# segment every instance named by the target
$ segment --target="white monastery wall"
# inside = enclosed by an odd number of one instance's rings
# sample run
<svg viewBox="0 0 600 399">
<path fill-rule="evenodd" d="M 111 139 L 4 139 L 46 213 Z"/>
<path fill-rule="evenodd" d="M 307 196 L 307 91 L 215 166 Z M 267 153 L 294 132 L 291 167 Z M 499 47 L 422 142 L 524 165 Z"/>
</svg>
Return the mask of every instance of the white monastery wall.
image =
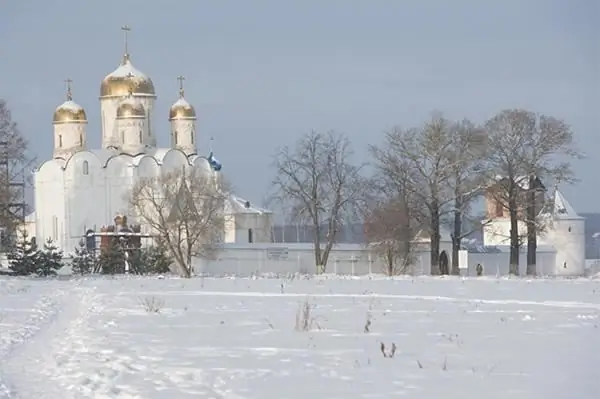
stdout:
<svg viewBox="0 0 600 399">
<path fill-rule="evenodd" d="M 61 248 L 65 243 L 65 207 L 66 197 L 64 187 L 64 176 L 61 166 L 61 161 L 49 160 L 42 165 L 34 176 L 34 181 L 36 189 L 34 196 L 36 215 L 36 238 L 39 243 L 50 238 Z"/>
</svg>

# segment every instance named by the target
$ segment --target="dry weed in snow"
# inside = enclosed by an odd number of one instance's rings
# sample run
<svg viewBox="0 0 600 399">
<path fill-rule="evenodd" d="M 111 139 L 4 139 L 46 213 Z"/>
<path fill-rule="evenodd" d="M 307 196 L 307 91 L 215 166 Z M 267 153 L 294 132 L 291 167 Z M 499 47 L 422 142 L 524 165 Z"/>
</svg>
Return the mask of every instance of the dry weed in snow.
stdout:
<svg viewBox="0 0 600 399">
<path fill-rule="evenodd" d="M 163 307 L 165 302 L 163 299 L 152 296 L 153 297 L 148 297 L 140 298 L 140 302 L 145 311 L 149 313 L 160 313 Z"/>
</svg>

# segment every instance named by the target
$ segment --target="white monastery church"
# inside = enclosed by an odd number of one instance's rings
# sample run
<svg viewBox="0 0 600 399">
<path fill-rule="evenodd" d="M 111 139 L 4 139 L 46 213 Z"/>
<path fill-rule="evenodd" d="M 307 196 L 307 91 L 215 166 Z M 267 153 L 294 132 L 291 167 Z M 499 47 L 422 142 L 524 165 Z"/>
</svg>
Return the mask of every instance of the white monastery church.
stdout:
<svg viewBox="0 0 600 399">
<path fill-rule="evenodd" d="M 88 148 L 88 122 L 85 109 L 74 101 L 68 80 L 66 101 L 57 107 L 53 115 L 54 137 L 53 157 L 40 165 L 34 172 L 35 212 L 26 218 L 26 231 L 30 237 L 36 237 L 39 241 L 51 238 L 59 248 L 67 252 L 73 251 L 87 230 L 99 231 L 102 226 L 111 224 L 117 215 L 127 215 L 128 209 L 127 196 L 139 176 L 149 177 L 184 167 L 194 168 L 207 175 L 220 173 L 220 165 L 211 155 L 201 156 L 198 148 L 196 110 L 185 100 L 181 76 L 179 97 L 168 111 L 155 110 L 156 91 L 152 79 L 134 67 L 126 47 L 120 66 L 103 79 L 100 86 L 101 132 L 101 149 Z M 237 196 L 230 196 L 224 210 L 230 222 L 226 227 L 223 235 L 225 243 L 271 242 L 271 212 L 254 206 Z M 153 122 L 156 117 L 168 118 L 170 122 L 170 144 L 164 147 L 158 147 L 157 132 Z M 124 27 L 126 35 L 129 28 Z"/>
</svg>

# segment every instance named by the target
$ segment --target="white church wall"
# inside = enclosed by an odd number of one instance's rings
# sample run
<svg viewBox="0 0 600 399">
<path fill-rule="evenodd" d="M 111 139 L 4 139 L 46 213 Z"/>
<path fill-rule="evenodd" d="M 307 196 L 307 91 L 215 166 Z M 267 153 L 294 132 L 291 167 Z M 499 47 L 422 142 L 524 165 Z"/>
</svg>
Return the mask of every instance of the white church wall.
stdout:
<svg viewBox="0 0 600 399">
<path fill-rule="evenodd" d="M 122 96 L 100 98 L 102 130 L 102 149 L 112 145 L 118 145 L 120 141 L 119 135 L 116 128 L 117 124 L 116 115 L 119 104 L 126 97 Z M 157 142 L 153 127 L 154 120 L 154 108 L 155 98 L 151 96 L 134 95 L 142 104 L 146 111 L 147 117 L 146 124 L 147 134 L 144 138 L 144 144 L 154 148 Z"/>
<path fill-rule="evenodd" d="M 552 241 L 557 251 L 553 273 L 554 275 L 563 276 L 581 276 L 585 274 L 585 220 L 581 218 L 573 219 L 563 219 L 557 218 L 553 224 L 553 228 L 550 232 L 548 239 Z"/>
<path fill-rule="evenodd" d="M 87 124 L 81 123 L 63 123 L 54 125 L 54 156 L 59 156 L 67 158 L 69 154 L 85 147 L 86 137 L 86 128 Z"/>
<path fill-rule="evenodd" d="M 510 254 L 508 248 L 502 248 L 502 251 L 497 253 L 468 253 L 468 269 L 460 271 L 467 276 L 477 276 L 476 268 L 479 263 L 483 266 L 483 275 L 488 276 L 505 276 L 509 275 L 509 264 Z M 556 255 L 555 250 L 548 248 L 538 249 L 536 262 L 538 275 L 553 275 Z M 526 276 L 527 256 L 526 252 L 521 251 L 519 259 L 519 276 Z"/>
<path fill-rule="evenodd" d="M 160 172 L 160 167 L 156 159 L 151 156 L 145 155 L 140 157 L 137 161 L 136 174 L 138 178 L 150 178 L 159 176 Z"/>
<path fill-rule="evenodd" d="M 233 275 L 248 276 L 258 274 L 316 273 L 313 249 L 311 244 L 303 243 L 260 243 L 250 244 L 228 243 L 218 252 L 215 260 L 195 259 L 194 266 L 197 273 L 203 272 L 214 276 Z M 335 246 L 330 255 L 326 273 L 349 275 L 384 274 L 386 269 L 385 261 L 361 245 L 351 244 L 340 244 Z M 468 253 L 468 269 L 460 270 L 463 276 L 475 277 L 477 263 L 484 266 L 483 276 L 509 276 L 509 252 L 496 253 Z M 541 248 L 537 255 L 537 276 L 553 276 L 556 253 L 550 248 Z M 415 275 L 430 275 L 430 255 L 427 248 L 420 248 L 414 253 L 415 261 L 408 274 Z M 521 252 L 520 257 L 520 275 L 526 275 L 526 252 Z"/>
<path fill-rule="evenodd" d="M 82 151 L 73 155 L 66 164 L 63 172 L 64 177 L 66 217 L 65 223 L 66 229 L 66 238 L 64 244 L 61 248 L 65 251 L 74 251 L 83 235 L 87 229 L 97 229 L 105 223 L 106 211 L 106 200 L 105 193 L 106 182 L 105 175 L 101 160 L 90 152 Z"/>
<path fill-rule="evenodd" d="M 146 151 L 144 141 L 148 139 L 148 133 L 145 118 L 140 118 L 138 119 L 122 119 L 118 120 L 117 125 L 121 135 L 122 152 L 136 156 Z"/>
<path fill-rule="evenodd" d="M 312 245 L 304 243 L 271 243 L 237 244 L 227 244 L 219 251 L 215 260 L 210 260 L 195 258 L 193 264 L 195 272 L 218 276 L 230 275 L 249 276 L 259 274 L 290 274 L 294 273 L 311 274 L 316 274 L 314 254 Z M 345 275 L 351 275 L 384 274 L 386 267 L 384 261 L 360 245 L 352 244 L 338 244 L 332 249 L 328 263 L 326 273 Z M 414 275 L 429 274 L 428 257 L 429 251 L 420 251 L 415 254 L 415 265 L 412 270 Z"/>
<path fill-rule="evenodd" d="M 155 131 L 154 126 L 154 115 L 155 97 L 151 96 L 144 96 L 136 95 L 136 98 L 141 102 L 144 107 L 146 111 L 146 135 L 144 138 L 144 144 L 150 147 L 157 147 L 157 140 Z"/>
<path fill-rule="evenodd" d="M 42 242 L 50 238 L 60 247 L 64 246 L 65 240 L 64 232 L 65 206 L 64 175 L 61 167 L 62 163 L 54 160 L 50 160 L 43 163 L 34 176 L 34 182 L 36 189 L 34 195 L 36 214 L 36 234 L 35 234 L 37 242 Z"/>
<path fill-rule="evenodd" d="M 185 154 L 181 151 L 177 149 L 170 149 L 164 156 L 162 160 L 162 173 L 166 174 L 172 172 L 177 171 L 181 171 L 183 167 L 189 167 L 189 163 Z"/>
<path fill-rule="evenodd" d="M 118 145 L 119 142 L 116 128 L 117 121 L 116 120 L 116 112 L 120 102 L 122 101 L 123 97 L 110 97 L 100 99 L 102 131 L 102 148 L 107 148 L 110 146 Z"/>
<path fill-rule="evenodd" d="M 271 220 L 271 214 L 263 213 L 240 213 L 236 215 L 227 217 L 226 218 L 233 219 L 233 223 L 229 224 L 229 230 L 232 226 L 235 230 L 234 235 L 234 241 L 227 241 L 243 244 L 250 243 L 250 235 L 252 239 L 252 243 L 266 243 L 271 242 L 271 233 L 272 229 Z"/>
<path fill-rule="evenodd" d="M 484 245 L 489 246 L 509 245 L 510 239 L 510 220 L 505 218 L 501 219 L 497 219 L 483 227 L 483 237 Z M 518 221 L 518 226 L 519 234 L 522 236 L 526 234 L 526 225 L 522 221 Z"/>
<path fill-rule="evenodd" d="M 129 209 L 128 198 L 132 186 L 134 181 L 134 167 L 132 164 L 132 157 L 125 155 L 119 155 L 109 160 L 105 169 L 106 177 L 106 189 L 107 207 L 105 215 L 106 221 L 102 224 L 111 224 L 115 216 L 119 214 L 126 214 Z"/>
<path fill-rule="evenodd" d="M 181 150 L 188 155 L 196 153 L 195 120 L 185 119 L 183 120 L 175 120 L 171 121 L 171 147 L 180 149 Z"/>
<path fill-rule="evenodd" d="M 194 168 L 200 172 L 207 174 L 205 175 L 209 175 L 213 174 L 213 172 L 208 161 L 205 157 L 195 157 L 193 163 Z"/>
</svg>

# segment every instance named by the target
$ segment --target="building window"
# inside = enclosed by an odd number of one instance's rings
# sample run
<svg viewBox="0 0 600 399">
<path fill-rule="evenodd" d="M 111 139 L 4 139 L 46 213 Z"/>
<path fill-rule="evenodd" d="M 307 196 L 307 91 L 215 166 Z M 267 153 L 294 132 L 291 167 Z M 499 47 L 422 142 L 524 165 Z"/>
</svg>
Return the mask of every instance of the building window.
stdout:
<svg viewBox="0 0 600 399">
<path fill-rule="evenodd" d="M 83 162 L 83 168 L 82 166 L 83 171 L 83 175 L 88 175 L 89 173 L 89 164 L 87 160 Z"/>
<path fill-rule="evenodd" d="M 249 243 L 253 243 L 253 231 L 252 229 L 248 229 L 248 241 Z"/>
<path fill-rule="evenodd" d="M 174 133 L 174 142 L 176 146 L 178 143 L 178 133 L 176 130 Z"/>
<path fill-rule="evenodd" d="M 139 134 L 139 143 L 142 143 L 142 132 L 140 129 Z"/>
<path fill-rule="evenodd" d="M 59 141 L 58 139 L 59 143 L 59 148 L 62 148 L 63 145 L 62 136 L 63 135 L 59 135 L 58 137 Z"/>
<path fill-rule="evenodd" d="M 503 215 L 504 208 L 501 202 L 502 201 L 496 201 L 496 208 L 495 213 L 496 211 L 496 217 L 502 217 Z"/>
<path fill-rule="evenodd" d="M 121 140 L 123 144 L 125 140 L 125 132 L 123 131 L 121 131 Z"/>
<path fill-rule="evenodd" d="M 79 136 L 80 140 L 80 146 L 83 146 L 83 136 L 81 132 L 80 134 L 80 138 Z"/>
<path fill-rule="evenodd" d="M 571 226 L 568 227 L 568 232 L 571 232 L 572 230 Z"/>
<path fill-rule="evenodd" d="M 147 117 L 148 137 L 150 137 L 151 127 L 151 112 L 149 109 L 147 112 Z"/>
<path fill-rule="evenodd" d="M 191 144 L 194 144 L 194 139 L 195 133 L 193 128 L 191 131 Z"/>
</svg>

